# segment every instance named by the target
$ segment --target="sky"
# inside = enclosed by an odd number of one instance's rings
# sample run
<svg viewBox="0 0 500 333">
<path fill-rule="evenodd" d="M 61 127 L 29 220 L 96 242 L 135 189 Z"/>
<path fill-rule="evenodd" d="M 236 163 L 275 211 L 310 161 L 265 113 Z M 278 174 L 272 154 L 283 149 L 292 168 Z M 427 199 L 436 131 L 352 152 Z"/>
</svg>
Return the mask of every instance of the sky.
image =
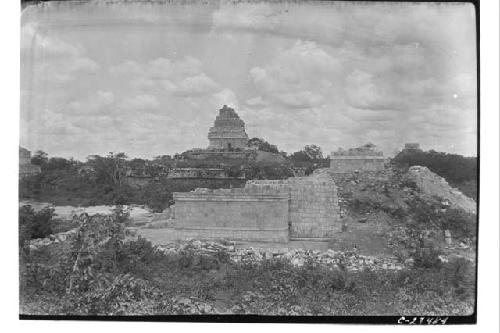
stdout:
<svg viewBox="0 0 500 333">
<path fill-rule="evenodd" d="M 422 148 L 476 157 L 477 133 L 476 39 L 474 8 L 469 4 L 364 3 L 300 2 L 242 2 L 237 4 L 213 1 L 202 4 L 180 2 L 144 4 L 111 1 L 105 3 L 49 3 L 24 8 L 21 19 L 21 84 L 20 145 L 33 151 L 42 150 L 53 156 L 84 160 L 89 155 L 123 151 L 130 157 L 150 158 L 208 146 L 207 133 L 223 103 L 233 107 L 245 122 L 249 137 L 260 137 L 290 153 L 297 151 L 307 144 L 315 144 L 321 147 L 325 156 L 341 147 L 345 149 L 372 142 L 389 157 L 407 142 L 419 142 Z"/>
</svg>

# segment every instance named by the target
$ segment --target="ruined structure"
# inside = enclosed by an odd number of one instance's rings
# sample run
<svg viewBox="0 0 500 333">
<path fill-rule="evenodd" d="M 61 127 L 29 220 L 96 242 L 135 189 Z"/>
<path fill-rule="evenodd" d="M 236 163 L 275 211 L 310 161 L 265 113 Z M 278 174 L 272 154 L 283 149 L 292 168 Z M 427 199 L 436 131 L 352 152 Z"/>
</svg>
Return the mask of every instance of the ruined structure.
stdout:
<svg viewBox="0 0 500 333">
<path fill-rule="evenodd" d="M 295 239 L 329 240 L 335 232 L 340 231 L 340 220 L 337 193 L 337 189 L 331 176 L 327 173 L 317 173 L 307 177 L 295 177 L 284 180 L 252 180 L 247 182 L 244 188 L 220 189 L 216 190 L 200 189 L 185 193 L 178 192 L 174 193 L 175 206 L 175 227 L 178 238 L 226 239 L 246 241 L 285 242 Z"/>
<path fill-rule="evenodd" d="M 335 173 L 346 173 L 356 171 L 364 172 L 369 171 L 380 171 L 384 169 L 384 161 L 383 152 L 375 150 L 376 146 L 373 144 L 369 143 L 362 146 L 345 150 L 341 148 L 337 151 L 332 153 L 330 157 L 330 169 Z"/>
<path fill-rule="evenodd" d="M 209 149 L 225 149 L 244 148 L 247 146 L 248 136 L 245 131 L 245 126 L 244 121 L 240 119 L 237 113 L 231 108 L 225 105 L 219 110 L 219 114 L 214 121 L 214 126 L 209 129 L 208 137 L 209 141 Z"/>
<path fill-rule="evenodd" d="M 168 174 L 167 178 L 184 179 L 194 178 L 211 179 L 225 179 L 229 178 L 228 172 L 221 168 L 173 168 Z"/>
<path fill-rule="evenodd" d="M 414 181 L 419 190 L 422 194 L 434 197 L 439 197 L 448 202 L 453 207 L 462 209 L 470 213 L 476 214 L 477 208 L 477 203 L 472 199 L 463 194 L 461 191 L 449 185 L 447 181 L 442 177 L 436 174 L 424 166 L 411 166 L 408 171 L 408 176 L 410 180 Z"/>
<path fill-rule="evenodd" d="M 198 160 L 219 161 L 222 163 L 230 163 L 233 161 L 244 160 L 242 161 L 251 160 L 256 160 L 257 152 L 253 150 L 247 149 L 240 150 L 236 151 L 229 151 L 226 149 L 219 149 L 213 148 L 211 149 L 192 149 L 188 151 L 182 153 L 182 157 L 189 160 Z"/>
<path fill-rule="evenodd" d="M 403 151 L 406 152 L 421 151 L 419 143 L 405 143 L 405 145 Z"/>
<path fill-rule="evenodd" d="M 32 176 L 41 173 L 41 168 L 37 165 L 33 165 L 31 162 L 31 152 L 25 148 L 19 147 L 19 177 L 20 179 Z"/>
</svg>

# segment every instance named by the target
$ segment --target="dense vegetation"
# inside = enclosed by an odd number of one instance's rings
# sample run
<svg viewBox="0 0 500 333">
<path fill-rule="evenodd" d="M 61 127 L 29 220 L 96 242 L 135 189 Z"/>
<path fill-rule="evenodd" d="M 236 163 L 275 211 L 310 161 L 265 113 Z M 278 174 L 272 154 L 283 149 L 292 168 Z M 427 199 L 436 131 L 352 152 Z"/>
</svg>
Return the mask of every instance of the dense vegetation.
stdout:
<svg viewBox="0 0 500 333">
<path fill-rule="evenodd" d="M 19 238 L 19 244 L 23 244 L 31 239 L 44 238 L 50 235 L 66 231 L 71 229 L 77 225 L 73 222 L 64 221 L 55 218 L 54 208 L 49 207 L 45 207 L 38 211 L 36 211 L 29 205 L 24 205 L 19 208 L 19 225 L 20 231 L 19 235 L 23 238 Z"/>
<path fill-rule="evenodd" d="M 75 217 L 78 228 L 74 238 L 66 242 L 54 244 L 36 249 L 30 249 L 24 244 L 26 255 L 21 257 L 21 277 L 20 294 L 21 314 L 92 314 L 97 315 L 146 314 L 232 313 L 274 315 L 373 315 L 409 313 L 423 315 L 466 315 L 472 312 L 474 304 L 474 268 L 470 262 L 460 259 L 445 263 L 432 261 L 430 265 L 420 265 L 411 270 L 377 272 L 368 270 L 353 272 L 341 268 L 333 270 L 308 262 L 302 267 L 292 266 L 288 260 L 265 260 L 260 263 L 236 263 L 229 260 L 227 252 L 221 251 L 208 255 L 197 254 L 188 248 L 177 254 L 164 253 L 143 238 L 132 237 L 126 230 L 127 214 L 118 208 L 112 216 L 95 215 Z"/>
<path fill-rule="evenodd" d="M 43 151 L 36 152 L 32 159 L 32 163 L 40 166 L 42 171 L 40 175 L 20 180 L 20 198 L 48 202 L 58 205 L 79 205 L 83 206 L 125 204 L 144 204 L 156 211 L 161 211 L 172 203 L 172 192 L 188 192 L 198 187 L 219 188 L 242 187 L 246 179 L 284 179 L 294 175 L 294 168 L 303 168 L 307 174 L 326 163 L 318 146 L 308 145 L 299 153 L 294 154 L 282 164 L 241 160 L 234 160 L 229 164 L 214 160 L 190 160 L 178 155 L 172 157 L 167 155 L 157 157 L 151 160 L 135 158 L 130 160 L 124 153 L 111 153 L 106 156 L 92 155 L 84 162 L 75 160 L 49 156 Z M 170 168 L 194 168 L 222 168 L 226 170 L 230 178 L 226 179 L 170 179 L 166 177 Z M 255 138 L 249 141 L 251 146 L 267 152 L 278 153 L 277 147 L 261 139 Z M 130 181 L 131 176 L 146 179 L 143 184 L 135 184 Z M 286 152 L 279 153 L 286 158 Z"/>
<path fill-rule="evenodd" d="M 458 187 L 463 193 L 476 200 L 477 200 L 477 157 L 466 157 L 459 155 L 433 151 L 409 150 L 404 150 L 394 157 L 393 161 L 397 166 L 407 167 L 416 165 L 421 166 L 426 166 L 432 171 L 444 178 L 453 186 Z"/>
</svg>

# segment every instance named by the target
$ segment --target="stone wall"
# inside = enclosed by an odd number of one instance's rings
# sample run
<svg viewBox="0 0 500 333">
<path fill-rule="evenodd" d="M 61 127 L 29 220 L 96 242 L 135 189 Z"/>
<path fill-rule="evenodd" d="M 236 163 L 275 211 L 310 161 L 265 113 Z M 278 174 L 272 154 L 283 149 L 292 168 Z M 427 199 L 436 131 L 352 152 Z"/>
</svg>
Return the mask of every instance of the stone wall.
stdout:
<svg viewBox="0 0 500 333">
<path fill-rule="evenodd" d="M 286 242 L 290 239 L 309 239 L 324 240 L 331 239 L 335 233 L 341 230 L 340 214 L 337 193 L 337 188 L 329 172 L 316 172 L 312 175 L 307 177 L 294 177 L 284 180 L 251 180 L 247 182 L 244 188 L 220 189 L 216 190 L 200 189 L 185 193 L 178 192 L 174 193 L 175 206 L 175 226 L 178 239 L 192 238 L 205 239 L 225 239 L 249 241 L 261 241 Z"/>
<path fill-rule="evenodd" d="M 222 179 L 229 178 L 228 172 L 223 169 L 219 168 L 173 168 L 168 174 L 167 178 L 194 178 L 217 179 Z"/>
<path fill-rule="evenodd" d="M 245 148 L 247 145 L 248 139 L 244 138 L 237 138 L 228 137 L 224 138 L 211 138 L 209 148 L 222 148 L 226 149 Z M 224 134 L 228 136 L 232 134 L 230 133 L 226 133 Z"/>
<path fill-rule="evenodd" d="M 288 242 L 288 205 L 289 195 L 287 191 L 274 189 L 270 187 L 260 187 L 250 186 L 244 188 L 222 189 L 217 190 L 197 189 L 191 192 L 183 193 L 178 192 L 174 193 L 175 207 L 175 227 L 177 234 L 177 238 L 220 239 L 226 239 L 246 241 L 257 241 Z"/>
<path fill-rule="evenodd" d="M 371 171 L 380 171 L 384 170 L 384 156 L 331 156 L 330 164 L 330 168 L 332 172 L 339 173 L 346 173 L 356 171 L 366 172 Z"/>
<path fill-rule="evenodd" d="M 355 171 L 365 172 L 374 171 L 380 171 L 384 170 L 384 166 L 385 160 L 383 156 L 383 152 L 376 150 L 376 146 L 370 142 L 364 145 L 346 150 L 340 148 L 335 152 L 330 155 L 330 170 L 335 173 L 347 173 Z"/>
<path fill-rule="evenodd" d="M 185 159 L 192 160 L 200 160 L 204 162 L 209 161 L 231 162 L 232 160 L 241 161 L 254 160 L 258 152 L 250 149 L 243 149 L 239 151 L 216 150 L 200 149 L 197 150 L 192 150 L 184 152 L 182 155 Z"/>
<path fill-rule="evenodd" d="M 40 166 L 31 164 L 31 152 L 25 148 L 19 147 L 19 177 L 20 179 L 36 175 L 41 173 L 41 169 Z"/>
<path fill-rule="evenodd" d="M 337 189 L 332 179 L 325 175 L 315 175 L 307 177 L 298 177 L 289 179 L 290 189 L 290 205 L 289 209 L 290 231 L 290 237 L 293 239 L 308 238 L 331 238 L 335 232 L 341 231 L 341 227 L 337 193 Z"/>
</svg>

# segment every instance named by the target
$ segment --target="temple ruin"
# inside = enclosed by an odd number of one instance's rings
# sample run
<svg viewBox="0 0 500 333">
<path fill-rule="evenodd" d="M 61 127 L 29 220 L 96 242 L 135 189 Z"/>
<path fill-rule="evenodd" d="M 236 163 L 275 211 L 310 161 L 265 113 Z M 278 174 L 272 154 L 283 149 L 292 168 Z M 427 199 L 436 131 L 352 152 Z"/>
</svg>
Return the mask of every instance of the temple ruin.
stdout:
<svg viewBox="0 0 500 333">
<path fill-rule="evenodd" d="M 220 110 L 214 122 L 214 126 L 209 129 L 208 137 L 209 141 L 209 149 L 226 149 L 230 150 L 236 148 L 247 148 L 248 136 L 245 130 L 245 123 L 234 110 L 226 105 L 224 105 Z"/>
<path fill-rule="evenodd" d="M 307 177 L 294 177 L 283 180 L 249 180 L 243 188 L 219 189 L 215 190 L 205 189 L 199 189 L 189 192 L 174 192 L 175 208 L 175 215 L 174 224 L 178 238 L 225 239 L 244 241 L 279 242 L 287 242 L 291 240 L 330 240 L 336 232 L 340 231 L 341 227 L 337 193 L 337 188 L 331 176 L 324 172 L 319 172 Z"/>
<path fill-rule="evenodd" d="M 341 148 L 335 152 L 332 153 L 330 157 L 330 168 L 333 173 L 347 173 L 355 171 L 365 172 L 372 171 L 379 171 L 384 170 L 384 160 L 383 152 L 376 150 L 376 145 L 369 143 L 362 146 L 345 150 Z"/>
<path fill-rule="evenodd" d="M 422 151 L 420 147 L 419 143 L 405 143 L 403 150 L 403 152 L 417 152 Z"/>
<path fill-rule="evenodd" d="M 40 173 L 41 173 L 41 168 L 37 165 L 33 165 L 31 162 L 31 152 L 23 147 L 19 147 L 19 177 L 20 179 L 36 175 Z"/>
</svg>

